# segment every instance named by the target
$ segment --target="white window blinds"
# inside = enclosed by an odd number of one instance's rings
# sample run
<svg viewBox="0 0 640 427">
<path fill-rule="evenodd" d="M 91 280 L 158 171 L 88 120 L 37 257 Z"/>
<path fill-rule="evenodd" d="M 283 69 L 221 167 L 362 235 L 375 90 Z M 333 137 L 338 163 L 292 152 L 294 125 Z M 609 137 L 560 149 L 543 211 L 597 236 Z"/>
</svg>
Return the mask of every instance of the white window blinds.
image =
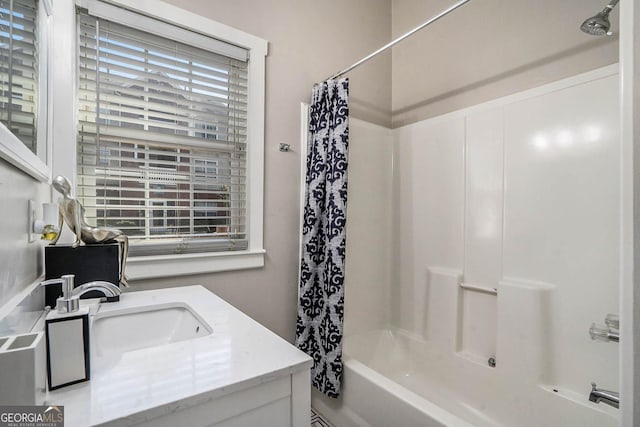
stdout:
<svg viewBox="0 0 640 427">
<path fill-rule="evenodd" d="M 0 0 L 0 121 L 35 154 L 36 150 L 38 67 L 37 13 L 38 9 L 37 2 L 28 0 Z"/>
<path fill-rule="evenodd" d="M 87 219 L 99 226 L 109 226 L 121 229 L 131 238 L 131 256 L 140 255 L 241 250 L 247 249 L 246 202 L 247 140 L 247 62 L 235 59 L 92 16 L 79 9 L 78 16 L 79 40 L 78 197 L 85 207 Z"/>
</svg>

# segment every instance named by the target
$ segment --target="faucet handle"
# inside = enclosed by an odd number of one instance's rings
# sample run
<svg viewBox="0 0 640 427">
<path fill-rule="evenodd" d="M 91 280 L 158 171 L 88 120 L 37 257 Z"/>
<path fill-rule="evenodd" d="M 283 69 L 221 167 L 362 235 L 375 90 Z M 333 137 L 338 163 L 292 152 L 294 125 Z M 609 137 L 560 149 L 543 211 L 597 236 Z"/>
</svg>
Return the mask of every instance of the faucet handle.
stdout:
<svg viewBox="0 0 640 427">
<path fill-rule="evenodd" d="M 607 314 L 604 321 L 606 325 L 610 328 L 617 329 L 619 329 L 619 316 L 614 314 L 609 313 L 611 314 Z"/>
<path fill-rule="evenodd" d="M 592 323 L 592 324 L 589 330 L 589 333 L 592 340 L 604 342 L 609 342 L 609 329 L 596 324 L 597 323 Z"/>
<path fill-rule="evenodd" d="M 619 333 L 618 329 L 609 324 L 606 326 L 597 325 L 596 323 L 592 323 L 589 332 L 591 339 L 595 341 L 608 342 L 619 342 Z"/>
</svg>

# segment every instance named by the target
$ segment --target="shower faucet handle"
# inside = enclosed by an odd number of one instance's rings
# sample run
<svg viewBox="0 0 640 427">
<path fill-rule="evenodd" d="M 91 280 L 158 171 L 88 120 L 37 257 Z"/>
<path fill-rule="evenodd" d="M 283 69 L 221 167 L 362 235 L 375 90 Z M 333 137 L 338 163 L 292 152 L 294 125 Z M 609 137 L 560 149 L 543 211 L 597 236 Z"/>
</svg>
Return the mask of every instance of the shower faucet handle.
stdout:
<svg viewBox="0 0 640 427">
<path fill-rule="evenodd" d="M 609 313 L 611 314 L 607 314 L 604 321 L 606 325 L 610 328 L 614 329 L 619 330 L 619 316 L 614 314 Z"/>
<path fill-rule="evenodd" d="M 595 341 L 608 342 L 619 342 L 619 333 L 617 329 L 614 329 L 607 326 L 602 326 L 592 323 L 589 332 L 591 339 Z"/>
<path fill-rule="evenodd" d="M 609 329 L 598 325 L 596 323 L 592 323 L 591 328 L 590 326 L 589 332 L 591 339 L 595 341 L 607 342 L 609 341 L 608 336 Z"/>
</svg>

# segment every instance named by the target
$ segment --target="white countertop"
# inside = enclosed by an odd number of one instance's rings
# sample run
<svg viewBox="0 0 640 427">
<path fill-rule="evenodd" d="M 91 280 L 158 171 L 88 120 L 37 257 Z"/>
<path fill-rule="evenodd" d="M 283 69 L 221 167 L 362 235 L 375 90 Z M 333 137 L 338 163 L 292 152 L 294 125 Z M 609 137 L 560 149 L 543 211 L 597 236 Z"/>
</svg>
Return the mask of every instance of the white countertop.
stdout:
<svg viewBox="0 0 640 427">
<path fill-rule="evenodd" d="M 309 369 L 312 361 L 307 355 L 201 286 L 188 286 L 175 288 L 123 293 L 119 303 L 102 303 L 99 312 L 151 304 L 182 302 L 192 307 L 213 329 L 213 334 L 204 337 L 103 357 L 91 356 L 91 380 L 47 393 L 45 404 L 64 406 L 66 426 L 128 426 L 198 404 L 290 374 Z"/>
</svg>

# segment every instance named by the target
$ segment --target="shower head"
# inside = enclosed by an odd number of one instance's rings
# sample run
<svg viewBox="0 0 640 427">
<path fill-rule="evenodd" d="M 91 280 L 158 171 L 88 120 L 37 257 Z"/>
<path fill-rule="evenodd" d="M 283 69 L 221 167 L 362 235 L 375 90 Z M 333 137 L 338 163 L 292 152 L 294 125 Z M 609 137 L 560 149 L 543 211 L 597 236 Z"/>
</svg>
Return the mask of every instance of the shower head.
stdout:
<svg viewBox="0 0 640 427">
<path fill-rule="evenodd" d="M 589 18 L 582 23 L 580 29 L 587 34 L 600 36 L 603 35 L 611 35 L 610 30 L 609 14 L 618 2 L 620 0 L 611 0 L 607 6 L 600 12 L 594 16 Z"/>
</svg>

